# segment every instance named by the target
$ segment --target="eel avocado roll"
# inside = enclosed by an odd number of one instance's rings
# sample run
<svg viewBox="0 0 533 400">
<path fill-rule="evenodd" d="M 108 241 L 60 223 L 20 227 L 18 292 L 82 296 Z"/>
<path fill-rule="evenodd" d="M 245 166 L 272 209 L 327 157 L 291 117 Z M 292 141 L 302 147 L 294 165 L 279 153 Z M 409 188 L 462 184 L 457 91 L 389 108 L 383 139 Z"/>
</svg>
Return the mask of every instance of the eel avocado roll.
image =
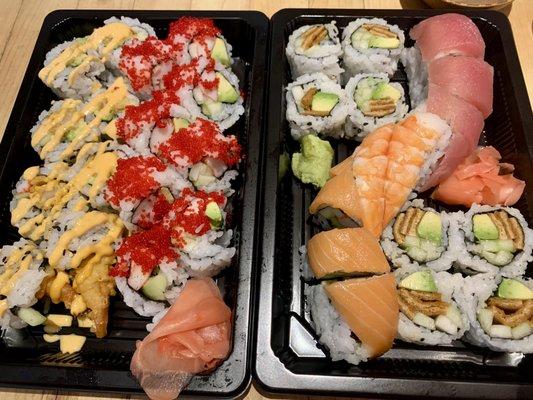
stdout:
<svg viewBox="0 0 533 400">
<path fill-rule="evenodd" d="M 395 25 L 388 24 L 384 19 L 376 18 L 370 19 L 362 18 L 349 23 L 342 33 L 343 65 L 345 72 L 345 82 L 351 77 L 361 73 L 384 73 L 391 76 L 395 73 L 399 57 L 404 46 L 404 32 Z"/>
<path fill-rule="evenodd" d="M 387 74 L 383 73 L 368 73 L 366 74 L 359 74 L 349 79 L 345 89 L 348 100 L 349 111 L 345 129 L 347 137 L 355 137 L 360 140 L 379 127 L 391 123 L 395 123 L 404 117 L 408 110 L 405 98 L 403 87 L 398 83 L 390 82 Z"/>
<path fill-rule="evenodd" d="M 326 75 L 322 73 L 301 75 L 297 80 L 288 85 L 286 95 L 287 105 L 286 116 L 290 126 L 292 135 L 295 140 L 299 140 L 304 135 L 314 133 L 325 136 L 340 137 L 344 136 L 344 125 L 348 111 L 345 93 L 339 84 L 332 80 Z"/>
<path fill-rule="evenodd" d="M 474 204 L 471 209 L 460 217 L 458 232 L 454 237 L 452 245 L 458 252 L 458 258 L 457 263 L 460 269 L 467 273 L 488 273 L 494 275 L 498 273 L 505 277 L 515 277 L 523 275 L 526 270 L 528 262 L 532 261 L 533 232 L 528 226 L 524 218 L 517 209 L 509 207 L 496 207 Z"/>
<path fill-rule="evenodd" d="M 416 270 L 423 266 L 435 271 L 449 270 L 455 260 L 455 255 L 450 247 L 449 238 L 450 224 L 456 224 L 451 215 L 445 212 L 439 212 L 429 207 L 425 207 L 423 200 L 417 199 L 406 204 L 392 223 L 387 226 L 382 235 L 381 246 L 394 267 L 412 270 Z"/>
<path fill-rule="evenodd" d="M 460 291 L 463 280 L 461 274 L 451 274 L 445 271 L 437 272 L 425 269 L 414 272 L 405 270 L 397 270 L 396 275 L 398 283 L 398 297 L 400 312 L 398 331 L 398 337 L 403 341 L 426 345 L 438 345 L 447 344 L 462 337 L 469 326 L 466 314 L 460 307 Z"/>
<path fill-rule="evenodd" d="M 464 292 L 464 302 L 468 309 L 468 316 L 470 320 L 471 328 L 465 338 L 470 342 L 479 346 L 488 347 L 494 351 L 532 353 L 533 348 L 533 281 L 528 278 L 508 278 L 494 277 L 487 274 L 480 274 L 465 278 Z"/>
<path fill-rule="evenodd" d="M 321 72 L 338 82 L 343 71 L 339 64 L 339 58 L 342 54 L 342 50 L 335 21 L 326 24 L 308 25 L 299 28 L 290 35 L 286 49 L 286 54 L 290 65 L 292 78 L 295 80 L 302 75 L 318 72 Z"/>
</svg>

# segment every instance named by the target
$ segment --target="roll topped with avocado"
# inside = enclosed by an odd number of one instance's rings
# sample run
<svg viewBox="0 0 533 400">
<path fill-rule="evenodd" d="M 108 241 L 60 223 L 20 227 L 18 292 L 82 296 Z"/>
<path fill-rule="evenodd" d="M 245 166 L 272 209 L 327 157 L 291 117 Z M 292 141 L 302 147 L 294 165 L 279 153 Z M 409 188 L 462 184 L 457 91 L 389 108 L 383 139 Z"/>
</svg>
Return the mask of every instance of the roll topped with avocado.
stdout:
<svg viewBox="0 0 533 400">
<path fill-rule="evenodd" d="M 293 138 L 297 140 L 304 135 L 315 132 L 324 136 L 341 137 L 345 134 L 343 127 L 347 114 L 347 103 L 345 93 L 338 83 L 332 80 L 323 73 L 315 73 L 313 74 L 303 75 L 294 82 L 288 85 L 286 97 L 287 101 L 287 108 L 286 115 L 290 125 Z"/>
<path fill-rule="evenodd" d="M 394 267 L 415 270 L 423 266 L 436 271 L 448 270 L 456 259 L 450 247 L 448 232 L 451 224 L 455 224 L 450 215 L 444 212 L 438 212 L 434 209 L 424 206 L 424 202 L 420 198 L 406 204 L 393 222 L 383 232 L 381 243 L 385 253 L 390 260 Z"/>
<path fill-rule="evenodd" d="M 499 273 L 506 277 L 516 277 L 524 274 L 528 263 L 533 260 L 532 254 L 533 234 L 524 218 L 517 209 L 508 207 L 497 207 L 473 205 L 467 213 L 460 215 L 460 220 L 458 240 L 458 263 L 463 270 L 495 274 Z"/>
<path fill-rule="evenodd" d="M 383 125 L 396 122 L 403 118 L 408 111 L 408 107 L 405 100 L 403 87 L 398 83 L 389 82 L 389 77 L 384 73 L 370 73 L 366 74 L 359 74 L 351 78 L 348 82 L 345 89 L 347 94 L 349 107 L 349 113 L 346 125 L 346 137 L 354 137 L 361 141 L 368 134 Z"/>
<path fill-rule="evenodd" d="M 460 274 L 450 274 L 443 271 L 437 273 L 426 268 L 415 272 L 403 270 L 396 271 L 396 276 L 398 284 L 398 299 L 400 307 L 400 320 L 398 330 L 398 337 L 404 341 L 427 345 L 436 345 L 447 344 L 462 337 L 468 328 L 469 324 L 465 313 L 457 301 L 463 279 Z"/>
</svg>

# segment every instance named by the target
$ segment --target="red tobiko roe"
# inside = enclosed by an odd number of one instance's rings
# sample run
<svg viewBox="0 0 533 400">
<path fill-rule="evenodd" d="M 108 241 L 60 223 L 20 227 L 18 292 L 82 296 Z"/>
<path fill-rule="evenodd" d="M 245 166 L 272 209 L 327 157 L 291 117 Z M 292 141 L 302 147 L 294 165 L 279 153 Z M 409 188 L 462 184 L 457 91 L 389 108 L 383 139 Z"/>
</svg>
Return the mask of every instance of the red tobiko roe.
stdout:
<svg viewBox="0 0 533 400">
<path fill-rule="evenodd" d="M 191 165 L 199 162 L 206 157 L 212 157 L 221 160 L 228 166 L 236 165 L 241 160 L 241 148 L 235 136 L 223 136 L 220 131 L 216 123 L 198 117 L 189 127 L 181 129 L 160 146 L 159 149 L 161 156 L 169 161 L 173 162 L 174 157 L 187 157 L 188 161 Z"/>
<path fill-rule="evenodd" d="M 178 35 L 186 37 L 188 39 L 199 38 L 204 38 L 216 36 L 221 33 L 220 29 L 216 27 L 212 19 L 191 17 L 182 17 L 177 20 L 170 23 L 168 38 L 170 39 Z"/>
<path fill-rule="evenodd" d="M 136 225 L 143 229 L 149 229 L 158 224 L 163 220 L 170 210 L 172 205 L 162 193 L 158 193 L 154 195 L 154 201 L 151 209 L 140 215 L 139 219 L 136 223 Z"/>
<path fill-rule="evenodd" d="M 165 171 L 166 167 L 164 163 L 155 156 L 145 157 L 141 156 L 138 156 L 127 159 L 119 159 L 117 163 L 117 169 L 107 183 L 106 200 L 117 207 L 122 200 L 139 200 L 147 197 L 155 190 L 159 188 L 160 184 L 152 177 L 151 173 L 158 171 L 160 172 Z"/>
<path fill-rule="evenodd" d="M 148 274 L 163 261 L 172 261 L 180 256 L 172 247 L 170 232 L 162 225 L 157 225 L 148 230 L 138 232 L 124 239 L 116 253 L 118 261 L 110 271 L 110 276 L 120 276 L 125 277 L 129 276 L 130 264 L 134 263 L 140 266 L 143 272 Z"/>
</svg>

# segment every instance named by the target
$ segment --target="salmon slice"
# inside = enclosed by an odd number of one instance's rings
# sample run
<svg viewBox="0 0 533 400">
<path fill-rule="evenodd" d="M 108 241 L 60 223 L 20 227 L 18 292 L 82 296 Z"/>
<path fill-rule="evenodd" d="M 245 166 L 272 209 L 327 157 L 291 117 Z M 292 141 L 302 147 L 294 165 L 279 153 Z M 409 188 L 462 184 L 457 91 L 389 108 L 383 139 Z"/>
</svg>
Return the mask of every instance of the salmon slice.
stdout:
<svg viewBox="0 0 533 400">
<path fill-rule="evenodd" d="M 354 156 L 352 153 L 352 155 L 344 160 L 340 163 L 330 169 L 330 176 L 333 177 L 347 172 L 351 172 L 353 167 L 353 164 Z"/>
<path fill-rule="evenodd" d="M 345 229 L 335 229 L 319 233 L 310 239 L 307 245 L 307 254 L 312 271 L 313 270 L 315 277 L 319 279 L 330 276 L 347 275 L 363 273 L 373 273 L 378 274 L 390 272 L 390 267 L 377 239 L 366 228 L 347 228 Z"/>
<path fill-rule="evenodd" d="M 447 13 L 428 18 L 413 27 L 410 32 L 410 37 L 418 43 L 416 43 L 421 52 L 422 57 L 425 62 L 429 62 L 440 57 L 451 55 L 457 55 L 468 56 L 483 59 L 485 50 L 485 43 L 478 28 L 471 19 L 464 15 L 453 13 Z"/>
<path fill-rule="evenodd" d="M 350 279 L 325 285 L 325 290 L 333 305 L 360 341 L 368 349 L 371 358 L 382 355 L 391 348 L 397 332 L 399 313 L 395 279 L 391 273 L 364 279 Z"/>
<path fill-rule="evenodd" d="M 231 311 L 223 301 L 219 290 L 212 278 L 189 279 L 173 305 L 169 308 L 167 313 L 143 341 L 139 341 L 130 366 L 131 371 L 150 398 L 154 400 L 175 399 L 193 375 L 216 368 L 227 356 L 230 349 L 231 325 Z"/>
</svg>

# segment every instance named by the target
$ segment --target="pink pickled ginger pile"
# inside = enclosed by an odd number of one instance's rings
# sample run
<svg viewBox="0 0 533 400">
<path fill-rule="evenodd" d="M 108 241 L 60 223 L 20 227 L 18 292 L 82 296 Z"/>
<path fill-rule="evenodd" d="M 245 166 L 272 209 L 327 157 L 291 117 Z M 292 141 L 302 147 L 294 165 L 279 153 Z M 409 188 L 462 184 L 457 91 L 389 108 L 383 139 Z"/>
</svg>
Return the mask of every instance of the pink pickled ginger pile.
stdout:
<svg viewBox="0 0 533 400">
<path fill-rule="evenodd" d="M 469 207 L 474 203 L 494 206 L 499 205 L 511 206 L 515 204 L 521 196 L 525 187 L 525 182 L 513 177 L 514 165 L 505 163 L 500 163 L 501 155 L 493 146 L 479 147 L 476 152 L 466 158 L 447 179 L 440 183 L 431 196 L 435 199 L 451 205 L 463 205 Z"/>
</svg>

